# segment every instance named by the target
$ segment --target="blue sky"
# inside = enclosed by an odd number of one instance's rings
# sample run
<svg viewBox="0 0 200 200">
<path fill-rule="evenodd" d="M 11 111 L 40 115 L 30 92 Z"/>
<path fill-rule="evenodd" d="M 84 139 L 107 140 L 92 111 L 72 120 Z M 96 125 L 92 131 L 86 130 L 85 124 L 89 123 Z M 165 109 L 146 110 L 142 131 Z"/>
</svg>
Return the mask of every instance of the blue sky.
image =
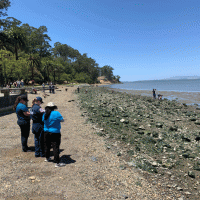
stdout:
<svg viewBox="0 0 200 200">
<path fill-rule="evenodd" d="M 11 7 L 9 7 L 7 13 L 9 17 L 14 17 L 23 23 L 27 23 L 31 26 L 38 28 L 43 25 L 47 26 L 48 34 L 52 38 L 51 45 L 57 42 L 68 45 L 78 50 L 81 54 L 87 53 L 88 57 L 95 59 L 99 66 L 109 65 L 114 68 L 114 75 L 120 75 L 122 81 L 150 80 L 167 78 L 175 76 L 200 76 L 200 1 L 198 0 L 103 0 L 36 0 L 32 1 L 26 0 L 11 0 Z"/>
</svg>

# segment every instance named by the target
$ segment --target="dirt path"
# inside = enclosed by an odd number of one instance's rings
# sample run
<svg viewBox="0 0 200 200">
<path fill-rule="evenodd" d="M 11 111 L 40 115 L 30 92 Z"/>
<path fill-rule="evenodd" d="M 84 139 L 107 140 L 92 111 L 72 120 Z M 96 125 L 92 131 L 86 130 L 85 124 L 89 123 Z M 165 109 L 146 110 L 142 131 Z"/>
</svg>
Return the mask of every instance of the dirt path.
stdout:
<svg viewBox="0 0 200 200">
<path fill-rule="evenodd" d="M 68 88 L 67 92 L 61 86 L 60 90 L 44 99 L 44 106 L 50 101 L 54 102 L 58 105 L 58 109 L 66 121 L 62 123 L 61 136 L 62 134 L 61 145 L 61 160 L 67 163 L 65 167 L 59 168 L 54 168 L 55 164 L 50 162 L 48 163 L 44 162 L 44 158 L 35 158 L 34 152 L 29 152 L 25 153 L 21 151 L 20 134 L 20 130 L 16 123 L 17 118 L 15 113 L 0 117 L 0 132 L 1 136 L 0 145 L 1 145 L 0 152 L 0 199 L 10 199 L 14 200 L 19 199 L 21 200 L 26 199 L 33 200 L 37 199 L 52 200 L 58 199 L 83 200 L 98 199 L 96 200 L 133 199 L 154 199 L 167 199 L 167 197 L 161 195 L 157 189 L 149 183 L 138 173 L 137 169 L 129 168 L 126 169 L 120 168 L 124 163 L 120 161 L 118 156 L 111 151 L 107 146 L 103 138 L 95 134 L 95 131 L 90 124 L 85 123 L 85 118 L 81 116 L 82 113 L 77 105 L 77 97 L 74 93 L 75 88 Z M 31 133 L 29 139 L 29 146 L 34 147 L 34 143 L 33 134 Z M 29 107 L 31 103 L 35 95 L 29 95 Z"/>
</svg>

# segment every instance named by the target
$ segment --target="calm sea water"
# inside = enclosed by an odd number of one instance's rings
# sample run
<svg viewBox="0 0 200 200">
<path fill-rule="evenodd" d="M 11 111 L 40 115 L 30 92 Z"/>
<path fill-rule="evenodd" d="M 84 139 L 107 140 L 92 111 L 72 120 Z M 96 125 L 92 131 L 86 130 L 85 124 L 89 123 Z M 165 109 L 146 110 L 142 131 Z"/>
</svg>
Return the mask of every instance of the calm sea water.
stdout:
<svg viewBox="0 0 200 200">
<path fill-rule="evenodd" d="M 183 79 L 181 80 L 155 80 L 141 81 L 127 82 L 123 82 L 123 84 L 115 84 L 108 86 L 111 88 L 123 89 L 130 90 L 152 90 L 154 87 L 156 90 L 163 91 L 167 91 L 186 92 L 200 92 L 200 79 Z"/>
<path fill-rule="evenodd" d="M 200 100 L 200 94 L 199 96 L 200 88 L 200 79 L 182 79 L 180 80 L 156 80 L 142 81 L 128 82 L 124 82 L 121 84 L 114 84 L 107 87 L 111 88 L 122 89 L 127 90 L 127 92 L 133 90 L 141 90 L 145 91 L 140 95 L 151 96 L 152 96 L 152 93 L 146 93 L 145 90 L 151 91 L 156 88 L 157 94 L 161 93 L 162 95 L 162 91 L 172 92 L 173 93 L 164 94 L 166 95 L 162 97 L 171 100 L 177 99 L 180 101 L 191 105 L 194 104 L 199 104 Z"/>
</svg>

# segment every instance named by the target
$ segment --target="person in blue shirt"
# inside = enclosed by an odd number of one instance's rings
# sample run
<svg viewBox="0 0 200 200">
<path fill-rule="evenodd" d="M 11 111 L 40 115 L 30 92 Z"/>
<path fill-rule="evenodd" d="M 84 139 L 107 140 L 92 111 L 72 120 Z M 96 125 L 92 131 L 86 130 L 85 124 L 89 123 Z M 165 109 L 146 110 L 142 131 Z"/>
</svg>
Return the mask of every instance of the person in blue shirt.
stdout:
<svg viewBox="0 0 200 200">
<path fill-rule="evenodd" d="M 21 130 L 21 135 L 22 151 L 25 152 L 26 152 L 31 149 L 29 147 L 28 149 L 27 142 L 28 144 L 28 139 L 30 131 L 30 113 L 26 105 L 28 101 L 27 96 L 25 95 L 20 95 L 22 96 L 18 96 L 14 104 L 13 108 L 16 112 L 18 120 L 17 119 L 17 124 L 18 124 Z"/>
<path fill-rule="evenodd" d="M 32 127 L 32 133 L 34 134 L 35 148 L 35 157 L 45 157 L 44 150 L 44 124 L 42 120 L 42 117 L 44 113 L 44 111 L 41 107 L 41 105 L 43 102 L 41 97 L 37 97 L 33 100 L 32 105 L 33 103 L 31 110 L 30 109 L 31 118 L 33 122 Z"/>
<path fill-rule="evenodd" d="M 61 114 L 57 111 L 54 110 L 58 108 L 57 107 L 53 102 L 49 102 L 45 108 L 45 113 L 42 118 L 42 119 L 44 123 L 44 139 L 45 153 L 45 157 L 46 157 L 45 161 L 50 161 L 50 149 L 52 144 L 54 156 L 54 162 L 56 163 L 55 167 L 59 167 L 64 166 L 66 165 L 64 163 L 60 163 L 60 159 L 59 154 L 60 150 L 59 149 L 61 141 L 61 134 L 60 132 L 61 126 L 60 122 L 63 122 L 64 120 Z"/>
</svg>

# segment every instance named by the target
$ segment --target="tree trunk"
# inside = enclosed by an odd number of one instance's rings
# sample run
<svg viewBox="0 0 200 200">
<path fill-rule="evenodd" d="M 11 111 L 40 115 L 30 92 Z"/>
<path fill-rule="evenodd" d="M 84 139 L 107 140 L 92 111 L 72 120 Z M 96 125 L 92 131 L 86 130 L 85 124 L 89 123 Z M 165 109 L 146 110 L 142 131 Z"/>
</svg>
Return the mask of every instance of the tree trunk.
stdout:
<svg viewBox="0 0 200 200">
<path fill-rule="evenodd" d="M 16 60 L 18 60 L 18 53 L 17 46 L 15 46 L 15 50 Z"/>
<path fill-rule="evenodd" d="M 32 61 L 32 81 L 34 77 L 33 73 L 34 65 Z"/>
</svg>

